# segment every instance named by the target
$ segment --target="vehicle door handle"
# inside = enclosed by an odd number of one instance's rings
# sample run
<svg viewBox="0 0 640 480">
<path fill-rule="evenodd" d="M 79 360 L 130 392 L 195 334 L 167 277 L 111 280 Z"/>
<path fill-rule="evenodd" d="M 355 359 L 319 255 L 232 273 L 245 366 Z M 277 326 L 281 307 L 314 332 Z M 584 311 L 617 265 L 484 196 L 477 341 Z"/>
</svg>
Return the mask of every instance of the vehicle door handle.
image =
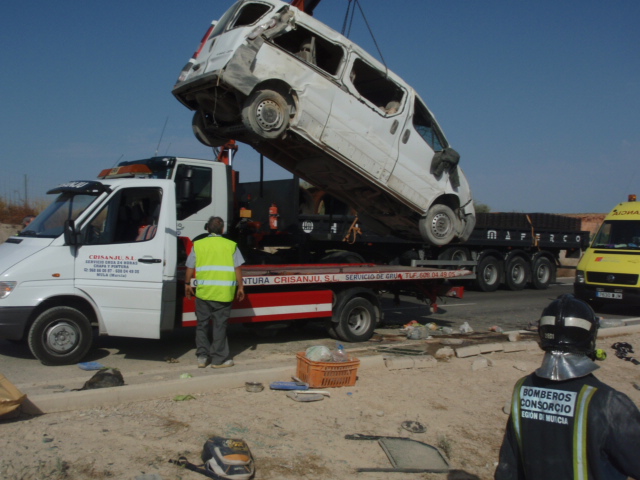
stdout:
<svg viewBox="0 0 640 480">
<path fill-rule="evenodd" d="M 150 258 L 139 258 L 138 261 L 142 263 L 146 263 L 150 264 L 155 263 L 161 263 L 162 261 L 162 259 Z"/>
</svg>

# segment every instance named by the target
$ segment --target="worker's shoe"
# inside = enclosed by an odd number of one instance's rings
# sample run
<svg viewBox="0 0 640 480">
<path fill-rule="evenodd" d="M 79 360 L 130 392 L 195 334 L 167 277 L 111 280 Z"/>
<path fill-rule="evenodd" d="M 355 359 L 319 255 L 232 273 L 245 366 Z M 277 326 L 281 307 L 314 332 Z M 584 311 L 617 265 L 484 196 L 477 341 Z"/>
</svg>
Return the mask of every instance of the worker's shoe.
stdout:
<svg viewBox="0 0 640 480">
<path fill-rule="evenodd" d="M 221 364 L 212 364 L 211 367 L 214 368 L 225 368 L 234 366 L 234 362 L 232 359 L 228 359 L 230 360 L 227 360 Z"/>
<path fill-rule="evenodd" d="M 198 362 L 198 368 L 204 368 L 210 364 L 210 360 L 209 357 L 205 356 L 199 356 L 197 360 Z"/>
</svg>

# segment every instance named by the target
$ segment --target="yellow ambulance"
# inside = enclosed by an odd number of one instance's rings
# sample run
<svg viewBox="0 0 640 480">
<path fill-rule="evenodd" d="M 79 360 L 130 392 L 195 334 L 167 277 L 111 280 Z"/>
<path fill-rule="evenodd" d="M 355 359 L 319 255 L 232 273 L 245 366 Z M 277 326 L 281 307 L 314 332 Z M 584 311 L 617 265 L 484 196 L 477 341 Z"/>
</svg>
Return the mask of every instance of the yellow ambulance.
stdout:
<svg viewBox="0 0 640 480">
<path fill-rule="evenodd" d="M 629 201 L 618 204 L 605 218 L 593 241 L 582 257 L 577 267 L 574 288 L 575 297 L 588 301 L 595 309 L 605 304 L 617 304 L 640 305 L 640 202 L 636 201 L 636 195 L 629 195 Z"/>
</svg>

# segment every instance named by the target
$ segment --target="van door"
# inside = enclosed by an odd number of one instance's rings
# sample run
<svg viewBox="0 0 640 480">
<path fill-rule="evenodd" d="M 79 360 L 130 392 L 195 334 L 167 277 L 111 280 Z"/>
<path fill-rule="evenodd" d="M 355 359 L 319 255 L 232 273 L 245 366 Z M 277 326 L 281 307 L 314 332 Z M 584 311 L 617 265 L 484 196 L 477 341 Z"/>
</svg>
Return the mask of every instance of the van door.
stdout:
<svg viewBox="0 0 640 480">
<path fill-rule="evenodd" d="M 404 123 L 403 114 L 406 91 L 383 72 L 375 68 L 358 57 L 354 58 L 346 70 L 345 79 L 346 90 L 336 88 L 329 118 L 322 136 L 323 143 L 342 154 L 360 171 L 377 179 L 382 185 L 386 184 L 397 158 L 399 138 Z"/>
<path fill-rule="evenodd" d="M 118 336 L 146 338 L 159 338 L 161 321 L 164 281 L 167 276 L 165 269 L 173 267 L 175 272 L 175 263 L 167 258 L 166 252 L 171 252 L 167 242 L 172 231 L 175 238 L 175 214 L 172 228 L 168 223 L 167 213 L 176 208 L 168 203 L 175 199 L 173 181 L 154 182 L 153 186 L 142 186 L 140 181 L 134 186 L 116 189 L 103 206 L 81 227 L 82 245 L 78 248 L 75 263 L 75 284 L 95 302 L 102 318 L 101 333 Z"/>
<path fill-rule="evenodd" d="M 426 211 L 434 199 L 446 191 L 449 175 L 444 173 L 438 180 L 431 172 L 431 164 L 435 151 L 439 151 L 447 146 L 446 141 L 431 113 L 418 96 L 414 94 L 407 107 L 410 111 L 405 124 L 400 130 L 399 156 L 388 182 L 389 188 L 411 201 L 418 210 Z M 432 188 L 424 188 L 427 184 Z"/>
</svg>

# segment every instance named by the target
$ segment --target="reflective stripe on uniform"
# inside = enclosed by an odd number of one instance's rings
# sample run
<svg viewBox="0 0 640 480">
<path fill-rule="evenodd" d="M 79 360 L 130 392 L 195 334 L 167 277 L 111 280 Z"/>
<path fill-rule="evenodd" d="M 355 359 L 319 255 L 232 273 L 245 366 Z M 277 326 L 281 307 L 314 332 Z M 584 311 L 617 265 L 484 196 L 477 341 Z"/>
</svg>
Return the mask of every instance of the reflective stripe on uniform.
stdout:
<svg viewBox="0 0 640 480">
<path fill-rule="evenodd" d="M 522 439 L 521 428 L 520 415 L 521 393 L 521 388 L 526 378 L 527 377 L 522 377 L 516 384 L 514 388 L 514 393 L 513 393 L 511 410 L 512 414 L 512 422 L 520 454 L 522 457 Z"/>
<path fill-rule="evenodd" d="M 588 409 L 589 403 L 596 391 L 598 389 L 584 384 L 578 396 L 574 426 L 573 441 L 573 460 L 574 480 L 588 480 L 587 446 L 587 431 Z"/>
</svg>

